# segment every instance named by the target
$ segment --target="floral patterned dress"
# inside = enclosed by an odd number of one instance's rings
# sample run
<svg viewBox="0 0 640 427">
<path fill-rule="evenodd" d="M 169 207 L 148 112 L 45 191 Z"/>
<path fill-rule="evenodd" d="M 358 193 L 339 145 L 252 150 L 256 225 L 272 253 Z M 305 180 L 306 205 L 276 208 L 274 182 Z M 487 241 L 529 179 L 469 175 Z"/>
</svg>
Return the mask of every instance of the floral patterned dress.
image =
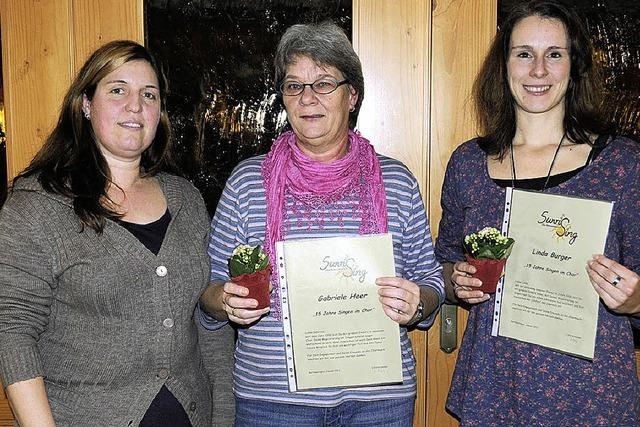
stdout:
<svg viewBox="0 0 640 427">
<path fill-rule="evenodd" d="M 640 426 L 640 386 L 637 376 L 631 323 L 639 324 L 638 320 L 613 313 L 600 302 L 594 361 L 589 361 L 552 351 L 542 347 L 505 338 L 491 336 L 493 302 L 493 295 L 489 301 L 472 306 L 459 354 L 447 402 L 447 408 L 461 419 L 462 425 L 501 426 Z M 615 202 L 605 250 L 605 255 L 640 273 L 640 144 L 619 136 L 611 139 L 599 156 L 570 179 L 544 191 L 551 193 L 606 200 Z M 463 237 L 486 226 L 500 228 L 504 205 L 505 190 L 494 183 L 488 174 L 486 156 L 474 139 L 461 145 L 453 154 L 447 168 L 442 195 L 443 214 L 436 246 L 436 256 L 440 262 L 454 262 L 463 259 L 462 244 Z"/>
</svg>

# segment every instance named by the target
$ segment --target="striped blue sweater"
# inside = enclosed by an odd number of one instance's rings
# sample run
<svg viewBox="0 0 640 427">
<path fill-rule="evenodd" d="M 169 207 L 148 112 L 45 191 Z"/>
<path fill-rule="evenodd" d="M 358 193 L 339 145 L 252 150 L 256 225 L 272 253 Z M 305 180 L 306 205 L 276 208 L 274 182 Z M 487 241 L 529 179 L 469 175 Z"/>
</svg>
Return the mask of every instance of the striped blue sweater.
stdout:
<svg viewBox="0 0 640 427">
<path fill-rule="evenodd" d="M 406 329 L 400 326 L 403 370 L 403 384 L 353 388 L 331 388 L 292 393 L 288 392 L 282 322 L 271 316 L 266 316 L 249 328 L 239 328 L 235 352 L 234 391 L 238 397 L 283 403 L 329 407 L 338 405 L 347 400 L 375 400 L 414 397 L 416 390 L 415 361 Z M 401 162 L 378 154 L 386 193 L 389 231 L 392 235 L 396 274 L 422 286 L 431 287 L 444 301 L 444 291 L 441 267 L 435 259 L 429 225 L 416 179 Z M 227 182 L 211 224 L 211 238 L 208 251 L 211 258 L 211 280 L 228 281 L 227 261 L 238 244 L 263 245 L 265 234 L 266 202 L 261 173 L 262 155 L 240 162 Z M 285 220 L 286 239 L 358 235 L 359 220 L 348 215 L 340 219 L 324 217 L 321 225 L 303 220 L 287 220 L 291 211 L 291 201 L 287 201 Z M 201 324 L 212 331 L 225 324 L 200 312 Z M 358 201 L 349 199 L 339 202 L 341 208 L 353 206 Z M 426 328 L 432 324 L 435 313 L 418 325 Z"/>
</svg>

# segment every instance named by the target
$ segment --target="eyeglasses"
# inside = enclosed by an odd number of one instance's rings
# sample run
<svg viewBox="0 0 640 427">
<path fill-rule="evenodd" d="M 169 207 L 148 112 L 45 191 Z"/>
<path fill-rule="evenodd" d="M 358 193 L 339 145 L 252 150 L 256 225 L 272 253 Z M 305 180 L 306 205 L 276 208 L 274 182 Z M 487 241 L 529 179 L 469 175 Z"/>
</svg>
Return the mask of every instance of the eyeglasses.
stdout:
<svg viewBox="0 0 640 427">
<path fill-rule="evenodd" d="M 296 81 L 285 81 L 280 87 L 280 92 L 285 96 L 296 96 L 302 94 L 306 86 L 308 86 L 317 94 L 323 95 L 332 93 L 340 86 L 349 82 L 348 79 L 341 81 L 331 78 L 321 78 L 312 83 L 303 83 Z"/>
</svg>

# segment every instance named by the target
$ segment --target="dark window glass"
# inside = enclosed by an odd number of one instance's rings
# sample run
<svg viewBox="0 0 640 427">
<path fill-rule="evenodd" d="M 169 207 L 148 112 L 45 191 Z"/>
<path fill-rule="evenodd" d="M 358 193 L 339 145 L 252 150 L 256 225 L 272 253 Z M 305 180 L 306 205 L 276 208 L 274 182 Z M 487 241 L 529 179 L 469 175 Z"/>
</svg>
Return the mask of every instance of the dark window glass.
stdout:
<svg viewBox="0 0 640 427">
<path fill-rule="evenodd" d="M 273 74 L 273 59 L 278 39 L 290 25 L 331 19 L 351 35 L 351 0 L 199 0 L 145 0 L 147 45 L 163 66 L 168 77 L 170 92 L 168 105 L 179 162 L 184 172 L 202 192 L 210 212 L 214 210 L 226 180 L 234 167 L 240 160 L 268 151 L 272 141 L 286 121 L 281 104 L 277 98 Z"/>
</svg>

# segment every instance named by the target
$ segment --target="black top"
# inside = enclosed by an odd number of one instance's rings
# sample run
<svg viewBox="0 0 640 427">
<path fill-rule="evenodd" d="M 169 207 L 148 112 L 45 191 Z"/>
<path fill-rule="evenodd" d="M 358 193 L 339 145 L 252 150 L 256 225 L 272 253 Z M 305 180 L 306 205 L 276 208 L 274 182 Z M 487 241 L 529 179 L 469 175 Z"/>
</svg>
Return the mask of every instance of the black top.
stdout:
<svg viewBox="0 0 640 427">
<path fill-rule="evenodd" d="M 573 170 L 549 176 L 547 188 L 555 187 L 570 179 L 576 175 L 581 171 L 597 157 L 606 146 L 609 139 L 609 135 L 600 135 L 594 142 L 588 157 L 584 165 Z M 499 187 L 504 188 L 514 185 L 517 189 L 534 190 L 539 191 L 543 190 L 547 177 L 538 177 L 536 178 L 529 178 L 512 180 L 510 179 L 492 179 Z"/>
<path fill-rule="evenodd" d="M 147 224 L 138 224 L 120 220 L 117 222 L 121 225 L 137 238 L 145 247 L 155 255 L 157 255 L 160 249 L 170 222 L 171 220 L 171 216 L 168 208 L 163 215 L 157 220 Z"/>
</svg>

